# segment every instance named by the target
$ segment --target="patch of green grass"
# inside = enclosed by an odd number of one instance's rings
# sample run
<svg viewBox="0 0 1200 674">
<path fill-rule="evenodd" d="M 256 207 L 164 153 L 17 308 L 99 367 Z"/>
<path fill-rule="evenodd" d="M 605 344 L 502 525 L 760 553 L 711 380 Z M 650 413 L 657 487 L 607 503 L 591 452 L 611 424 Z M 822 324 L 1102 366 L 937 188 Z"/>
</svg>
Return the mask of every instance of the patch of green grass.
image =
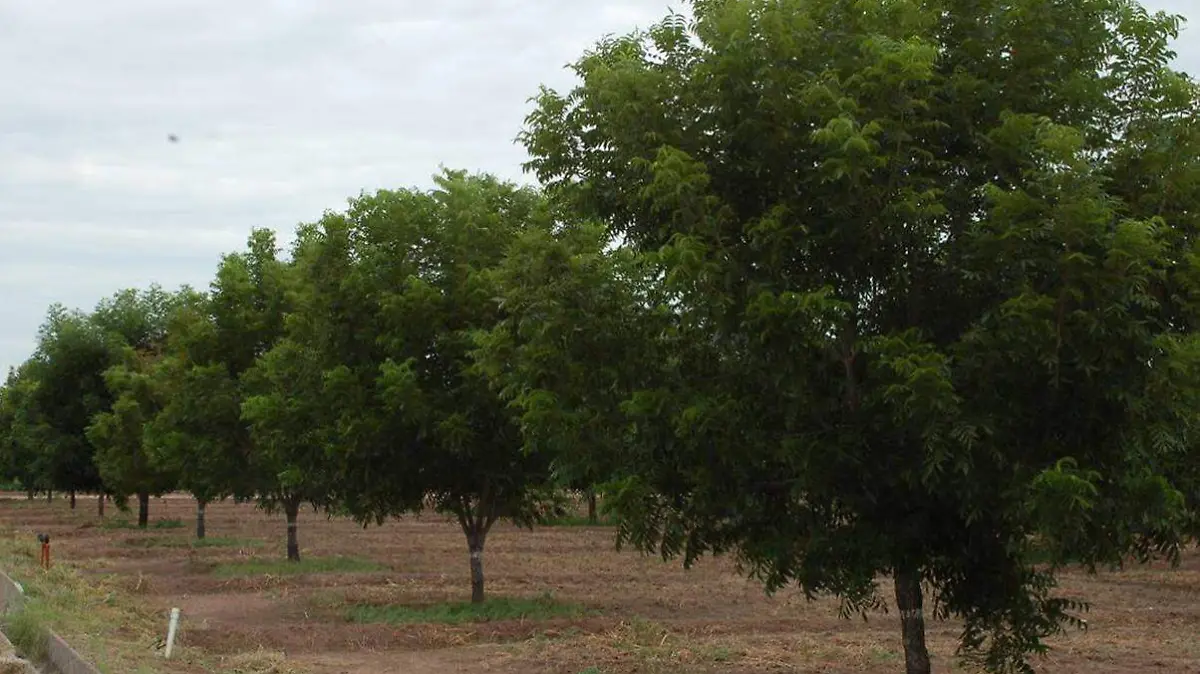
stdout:
<svg viewBox="0 0 1200 674">
<path fill-rule="evenodd" d="M 708 658 L 715 662 L 727 662 L 733 659 L 734 654 L 730 648 L 723 646 L 714 646 L 707 650 Z"/>
<path fill-rule="evenodd" d="M 100 525 L 104 529 L 140 529 L 137 525 L 126 518 L 109 518 L 102 521 Z M 165 520 L 159 520 L 148 523 L 147 529 L 154 529 L 158 530 L 183 528 L 184 524 L 181 520 L 175 519 L 169 519 Z"/>
<path fill-rule="evenodd" d="M 895 662 L 900 659 L 900 654 L 896 651 L 878 647 L 874 647 L 871 649 L 870 656 L 872 661 L 882 663 Z"/>
<path fill-rule="evenodd" d="M 541 526 L 560 527 L 577 527 L 596 526 L 607 527 L 616 526 L 617 522 L 612 518 L 608 516 L 599 516 L 595 522 L 591 522 L 585 515 L 572 514 L 568 514 L 560 517 L 550 518 L 543 522 Z"/>
<path fill-rule="evenodd" d="M 35 610 L 25 607 L 5 615 L 3 622 L 3 631 L 13 645 L 18 655 L 28 660 L 36 662 L 44 661 L 47 657 L 49 630 L 45 625 L 42 617 L 37 615 Z"/>
<path fill-rule="evenodd" d="M 340 557 L 306 557 L 297 562 L 293 562 L 283 559 L 252 558 L 244 561 L 221 563 L 213 567 L 212 574 L 219 577 L 234 577 L 252 575 L 293 575 L 315 573 L 355 573 L 388 570 L 386 566 L 364 558 Z"/>
<path fill-rule="evenodd" d="M 358 623 L 414 624 L 425 623 L 456 624 L 505 620 L 540 620 L 588 615 L 589 611 L 580 605 L 558 601 L 548 594 L 535 598 L 497 598 L 488 600 L 481 604 L 473 604 L 468 602 L 446 603 L 418 606 L 359 604 L 350 607 L 345 614 L 348 621 Z"/>
<path fill-rule="evenodd" d="M 257 548 L 265 545 L 264 541 L 256 539 L 220 537 L 207 537 L 203 539 L 191 539 L 168 536 L 146 536 L 126 539 L 121 543 L 127 547 L 146 548 Z"/>
<path fill-rule="evenodd" d="M 143 548 L 180 548 L 187 547 L 188 543 L 187 539 L 163 536 L 147 536 L 145 537 L 137 537 L 125 539 L 120 544 L 126 547 Z"/>
<path fill-rule="evenodd" d="M 133 529 L 137 527 L 127 519 L 123 518 L 106 518 L 100 522 L 100 527 L 104 529 Z"/>
</svg>

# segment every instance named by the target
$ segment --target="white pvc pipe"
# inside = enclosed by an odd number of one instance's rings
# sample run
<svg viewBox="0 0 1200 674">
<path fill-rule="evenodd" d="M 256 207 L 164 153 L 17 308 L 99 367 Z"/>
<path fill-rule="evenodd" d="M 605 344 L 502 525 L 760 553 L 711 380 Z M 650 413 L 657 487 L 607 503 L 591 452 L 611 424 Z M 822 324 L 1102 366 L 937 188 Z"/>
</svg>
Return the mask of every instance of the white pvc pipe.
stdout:
<svg viewBox="0 0 1200 674">
<path fill-rule="evenodd" d="M 179 621 L 180 615 L 180 608 L 172 608 L 170 612 L 170 616 L 167 639 L 165 649 L 164 656 L 169 659 L 171 655 Z"/>
</svg>

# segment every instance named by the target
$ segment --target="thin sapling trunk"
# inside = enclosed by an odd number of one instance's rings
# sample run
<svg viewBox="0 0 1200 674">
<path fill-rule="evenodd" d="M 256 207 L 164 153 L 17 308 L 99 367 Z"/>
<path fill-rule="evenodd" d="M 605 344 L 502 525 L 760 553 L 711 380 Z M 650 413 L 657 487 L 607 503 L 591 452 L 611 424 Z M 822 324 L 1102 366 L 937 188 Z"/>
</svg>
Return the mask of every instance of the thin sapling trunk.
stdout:
<svg viewBox="0 0 1200 674">
<path fill-rule="evenodd" d="M 595 490 L 589 488 L 586 493 L 587 499 L 587 519 L 588 523 L 594 525 L 598 523 L 597 504 L 597 496 Z"/>
<path fill-rule="evenodd" d="M 487 492 L 485 489 L 485 497 L 481 499 L 478 508 L 470 508 L 465 499 L 463 504 L 456 513 L 467 540 L 470 559 L 471 583 L 471 600 L 473 604 L 482 604 L 486 598 L 483 565 L 483 553 L 487 535 L 497 518 L 495 504 L 486 499 Z"/>
<path fill-rule="evenodd" d="M 925 628 L 920 574 L 910 569 L 896 571 L 894 579 L 895 593 L 901 620 L 902 634 L 905 656 L 906 674 L 931 674 L 931 664 L 925 638 Z"/>
<path fill-rule="evenodd" d="M 471 600 L 474 604 L 484 603 L 486 596 L 483 569 L 483 553 L 486 534 L 476 532 L 468 535 L 468 543 L 470 558 L 471 582 L 472 595 Z"/>
<path fill-rule="evenodd" d="M 197 499 L 196 524 L 196 539 L 204 539 L 206 534 L 205 523 L 206 501 Z"/>
<path fill-rule="evenodd" d="M 138 522 L 137 527 L 145 529 L 148 525 L 149 502 L 150 496 L 148 492 L 141 492 L 137 494 L 138 500 Z"/>
<path fill-rule="evenodd" d="M 105 514 L 105 501 L 106 499 L 104 494 L 100 493 L 97 498 L 97 512 L 99 517 L 103 518 Z"/>
<path fill-rule="evenodd" d="M 284 507 L 287 524 L 287 541 L 286 545 L 287 557 L 288 561 L 297 562 L 301 561 L 298 541 L 298 525 L 299 499 L 289 498 L 284 503 Z"/>
<path fill-rule="evenodd" d="M 77 503 L 76 498 L 76 492 L 73 490 L 69 490 L 69 502 L 70 508 L 73 512 L 76 508 Z"/>
</svg>

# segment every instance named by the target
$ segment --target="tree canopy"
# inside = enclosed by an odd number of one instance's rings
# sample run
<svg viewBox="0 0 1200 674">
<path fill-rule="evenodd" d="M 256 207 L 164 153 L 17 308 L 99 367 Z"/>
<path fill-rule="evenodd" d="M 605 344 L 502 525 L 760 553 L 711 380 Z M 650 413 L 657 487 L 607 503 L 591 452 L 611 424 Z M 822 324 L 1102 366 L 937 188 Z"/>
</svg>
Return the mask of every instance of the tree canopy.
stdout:
<svg viewBox="0 0 1200 674">
<path fill-rule="evenodd" d="M 289 399 L 295 405 L 312 403 L 296 420 L 325 435 L 310 442 L 324 447 L 332 473 L 329 484 L 343 509 L 365 523 L 432 507 L 455 518 L 466 534 L 471 564 L 473 601 L 484 601 L 482 556 L 487 533 L 500 518 L 530 525 L 552 506 L 550 466 L 541 454 L 527 453 L 514 415 L 471 358 L 474 331 L 491 329 L 502 315 L 491 273 L 521 231 L 550 227 L 550 213 L 540 194 L 489 178 L 445 170 L 432 191 L 383 191 L 354 200 L 345 214 L 329 214 L 304 236 L 297 256 L 298 284 L 303 298 L 289 321 L 289 334 L 274 357 L 320 369 L 305 371 L 311 383 Z"/>
<path fill-rule="evenodd" d="M 48 487 L 49 470 L 46 464 L 47 458 L 39 441 L 44 427 L 40 426 L 32 402 L 34 382 L 29 372 L 29 362 L 21 367 L 11 369 L 0 392 L 0 472 L 4 477 L 20 482 L 32 498 L 33 491 Z"/>
<path fill-rule="evenodd" d="M 546 246 L 511 267 L 541 272 L 518 275 L 502 296 L 525 307 L 508 319 L 508 341 L 483 342 L 532 434 L 559 439 L 565 461 L 588 461 L 593 448 L 622 469 L 616 499 L 624 539 L 668 555 L 731 551 L 771 589 L 795 582 L 808 593 L 835 593 L 852 613 L 881 605 L 876 574 L 892 574 L 903 624 L 908 672 L 928 671 L 921 582 L 931 588 L 935 616 L 964 618 L 963 651 L 998 671 L 1026 669 L 1025 655 L 1074 618 L 1075 604 L 1052 594 L 1053 572 L 1029 561 L 1036 540 L 1059 562 L 1118 563 L 1128 554 L 1176 553 L 1190 527 L 1183 493 L 1193 489 L 1198 342 L 1189 329 L 1195 315 L 1197 175 L 1194 148 L 1198 87 L 1167 65 L 1179 20 L 1122 0 L 967 2 L 801 0 L 695 1 L 692 21 L 674 14 L 646 31 L 604 40 L 574 65 L 582 84 L 566 93 L 543 90 L 523 136 L 534 170 L 555 199 L 604 226 L 608 236 L 565 249 L 571 263 L 537 269 Z M 573 286 L 581 264 L 634 300 L 632 305 Z M 557 346 L 568 329 L 595 345 L 606 334 L 641 340 L 615 351 Z M 621 443 L 568 443 L 595 422 Z M 622 251 L 633 250 L 649 268 L 638 277 L 622 273 Z M 607 387 L 559 373 L 603 369 Z M 616 332 L 630 312 L 652 329 Z"/>
<path fill-rule="evenodd" d="M 36 457 L 35 462 L 40 478 L 33 479 L 36 485 L 47 490 L 80 491 L 99 490 L 101 486 L 100 474 L 93 460 L 95 450 L 85 435 L 93 415 L 107 409 L 112 397 L 104 382 L 103 373 L 112 363 L 112 353 L 103 335 L 86 314 L 54 305 L 39 332 L 36 352 L 20 371 L 26 394 L 23 402 L 18 435 L 24 448 Z"/>
<path fill-rule="evenodd" d="M 141 528 L 147 526 L 149 497 L 162 494 L 175 488 L 178 478 L 169 466 L 160 461 L 147 442 L 145 430 L 162 408 L 165 398 L 158 373 L 167 339 L 167 324 L 174 307 L 189 296 L 187 288 L 173 296 L 155 285 L 143 292 L 133 289 L 125 290 L 100 303 L 90 319 L 106 336 L 112 365 L 102 373 L 111 401 L 109 408 L 94 413 L 85 435 L 95 448 L 95 462 L 104 483 L 119 505 L 123 505 L 130 495 L 138 496 L 138 523 Z"/>
<path fill-rule="evenodd" d="M 241 415 L 246 391 L 240 379 L 281 334 L 286 299 L 274 231 L 259 229 L 250 233 L 245 250 L 222 257 L 208 295 L 194 294 L 178 305 L 169 318 L 166 352 L 157 374 L 164 394 L 164 405 L 146 428 L 147 440 L 161 463 L 172 468 L 179 477 L 178 486 L 191 492 L 197 499 L 197 537 L 204 537 L 206 504 L 231 496 L 241 501 L 259 497 L 263 506 L 275 505 L 268 489 L 273 480 L 252 442 L 249 426 Z"/>
</svg>

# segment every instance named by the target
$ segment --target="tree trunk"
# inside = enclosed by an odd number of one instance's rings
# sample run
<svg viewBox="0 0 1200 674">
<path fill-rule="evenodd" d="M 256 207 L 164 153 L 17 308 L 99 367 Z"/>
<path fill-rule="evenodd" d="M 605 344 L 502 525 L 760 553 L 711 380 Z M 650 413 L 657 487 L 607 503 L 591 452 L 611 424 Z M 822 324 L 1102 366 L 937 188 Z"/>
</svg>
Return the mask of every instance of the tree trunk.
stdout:
<svg viewBox="0 0 1200 674">
<path fill-rule="evenodd" d="M 587 489 L 587 501 L 588 511 L 587 513 L 588 523 L 594 525 L 598 523 L 597 506 L 597 497 L 596 492 L 592 489 Z"/>
<path fill-rule="evenodd" d="M 485 586 L 483 570 L 483 552 L 486 534 L 476 530 L 467 532 L 468 544 L 470 556 L 471 583 L 472 595 L 471 600 L 473 604 L 479 604 L 485 602 Z"/>
<path fill-rule="evenodd" d="M 286 518 L 287 520 L 287 560 L 295 562 L 300 562 L 300 555 L 297 532 L 298 526 L 297 518 L 300 504 L 298 499 L 288 499 L 284 504 Z"/>
<path fill-rule="evenodd" d="M 149 499 L 150 497 L 148 493 L 143 492 L 138 494 L 138 528 L 146 529 L 148 525 Z"/>
<path fill-rule="evenodd" d="M 97 502 L 97 510 L 99 518 L 103 518 L 105 514 L 105 494 L 102 493 L 98 495 Z"/>
<path fill-rule="evenodd" d="M 53 491 L 51 490 L 47 490 L 47 503 L 51 503 L 53 500 Z"/>
<path fill-rule="evenodd" d="M 28 489 L 26 490 L 27 496 L 27 500 L 32 501 L 33 501 L 35 497 L 35 493 L 33 489 Z"/>
<path fill-rule="evenodd" d="M 901 620 L 903 641 L 905 654 L 906 674 L 931 674 L 931 665 L 925 639 L 925 628 L 923 612 L 923 603 L 920 574 L 911 569 L 896 570 L 894 578 L 895 593 Z"/>
<path fill-rule="evenodd" d="M 76 508 L 76 493 L 74 490 L 70 490 L 69 494 L 69 498 L 70 508 L 73 512 Z"/>
<path fill-rule="evenodd" d="M 196 519 L 196 539 L 204 539 L 206 534 L 205 525 L 206 502 L 202 500 L 198 500 L 197 504 Z"/>
</svg>

